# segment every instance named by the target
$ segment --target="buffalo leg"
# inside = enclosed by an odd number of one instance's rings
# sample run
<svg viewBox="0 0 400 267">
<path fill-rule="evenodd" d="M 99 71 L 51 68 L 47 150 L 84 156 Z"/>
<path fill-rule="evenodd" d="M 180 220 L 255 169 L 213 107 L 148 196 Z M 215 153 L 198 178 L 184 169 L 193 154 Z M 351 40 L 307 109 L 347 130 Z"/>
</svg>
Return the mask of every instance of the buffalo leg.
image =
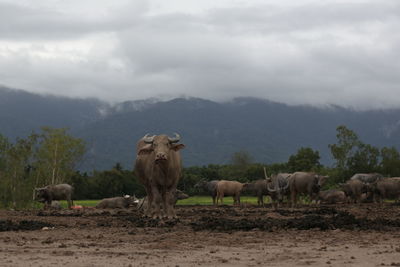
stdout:
<svg viewBox="0 0 400 267">
<path fill-rule="evenodd" d="M 167 218 L 169 219 L 176 218 L 176 214 L 174 208 L 175 199 L 175 195 L 174 190 L 168 190 L 164 193 L 163 198 L 164 208 L 164 212 Z"/>
<path fill-rule="evenodd" d="M 154 219 L 159 218 L 161 218 L 161 213 L 160 206 L 162 203 L 162 198 L 159 189 L 156 187 L 158 186 L 152 186 L 152 191 L 153 199 L 152 203 L 148 202 L 151 206 L 151 215 Z"/>
</svg>

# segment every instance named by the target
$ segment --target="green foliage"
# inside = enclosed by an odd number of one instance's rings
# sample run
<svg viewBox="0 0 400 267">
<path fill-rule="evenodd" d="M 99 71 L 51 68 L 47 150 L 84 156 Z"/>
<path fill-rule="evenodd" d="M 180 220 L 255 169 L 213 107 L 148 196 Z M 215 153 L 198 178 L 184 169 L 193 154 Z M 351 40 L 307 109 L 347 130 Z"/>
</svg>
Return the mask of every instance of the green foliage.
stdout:
<svg viewBox="0 0 400 267">
<path fill-rule="evenodd" d="M 400 154 L 398 150 L 394 147 L 383 147 L 381 150 L 381 160 L 380 165 L 381 173 L 386 176 L 391 177 L 400 177 Z"/>
<path fill-rule="evenodd" d="M 307 148 L 303 147 L 298 150 L 296 154 L 289 157 L 288 166 L 288 167 L 291 172 L 302 171 L 313 171 L 318 170 L 318 169 L 321 165 L 319 161 L 320 160 L 320 156 L 318 151 L 314 151 L 310 148 Z"/>
</svg>

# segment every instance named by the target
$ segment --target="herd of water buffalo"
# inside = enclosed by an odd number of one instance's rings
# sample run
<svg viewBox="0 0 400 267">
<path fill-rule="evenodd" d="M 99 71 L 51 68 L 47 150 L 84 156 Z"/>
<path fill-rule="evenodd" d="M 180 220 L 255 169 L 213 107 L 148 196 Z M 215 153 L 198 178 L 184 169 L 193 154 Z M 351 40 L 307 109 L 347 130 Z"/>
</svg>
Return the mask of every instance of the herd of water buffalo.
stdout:
<svg viewBox="0 0 400 267">
<path fill-rule="evenodd" d="M 299 195 L 307 195 L 311 201 L 330 203 L 341 203 L 352 202 L 359 203 L 363 201 L 381 201 L 387 198 L 399 200 L 400 192 L 400 178 L 385 178 L 381 175 L 376 173 L 366 174 L 356 174 L 345 183 L 340 185 L 342 190 L 337 189 L 322 191 L 321 188 L 329 177 L 310 172 L 296 172 L 294 173 L 279 173 L 270 177 L 265 174 L 265 178 L 249 183 L 242 183 L 235 181 L 220 180 L 208 181 L 201 181 L 194 186 L 208 191 L 212 198 L 214 204 L 223 203 L 224 196 L 232 196 L 235 204 L 240 204 L 240 197 L 243 192 L 251 193 L 258 197 L 258 205 L 264 205 L 264 196 L 270 196 L 274 207 L 276 208 L 287 198 L 293 208 L 295 206 Z M 147 134 L 137 142 L 137 155 L 135 165 L 135 172 L 139 180 L 145 188 L 147 195 L 144 199 L 140 200 L 133 196 L 127 196 L 104 199 L 98 204 L 96 208 L 124 208 L 133 204 L 144 211 L 144 215 L 153 218 L 176 218 L 174 207 L 177 200 L 189 197 L 176 188 L 181 175 L 181 159 L 179 150 L 185 148 L 184 144 L 179 144 L 180 137 L 177 133 L 173 138 L 166 135 L 151 136 Z M 53 200 L 67 200 L 69 209 L 71 208 L 73 188 L 67 184 L 59 184 L 36 189 L 36 199 L 48 206 L 52 206 Z"/>
</svg>

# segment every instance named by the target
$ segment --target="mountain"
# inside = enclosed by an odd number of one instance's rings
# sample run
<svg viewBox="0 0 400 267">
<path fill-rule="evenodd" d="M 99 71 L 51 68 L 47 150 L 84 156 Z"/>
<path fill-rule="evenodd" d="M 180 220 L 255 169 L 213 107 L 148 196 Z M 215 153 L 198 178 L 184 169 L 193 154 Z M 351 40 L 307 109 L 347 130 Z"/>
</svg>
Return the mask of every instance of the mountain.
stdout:
<svg viewBox="0 0 400 267">
<path fill-rule="evenodd" d="M 321 152 L 321 161 L 325 164 L 332 164 L 328 144 L 336 143 L 336 127 L 343 124 L 357 133 L 362 141 L 379 147 L 386 146 L 394 146 L 400 149 L 400 110 L 385 110 L 357 111 L 334 106 L 319 108 L 308 106 L 294 106 L 253 98 L 238 98 L 229 102 L 221 103 L 195 98 L 179 98 L 168 101 L 159 101 L 152 99 L 137 101 L 128 101 L 114 105 L 93 99 L 74 99 L 50 96 L 42 96 L 19 91 L 0 88 L 0 133 L 10 138 L 23 137 L 42 126 L 69 127 L 73 135 L 86 140 L 88 151 L 81 168 L 85 170 L 107 169 L 119 162 L 126 168 L 133 168 L 137 140 L 147 133 L 154 134 L 166 133 L 172 136 L 176 132 L 180 134 L 186 147 L 182 152 L 184 166 L 229 163 L 233 153 L 243 150 L 249 152 L 257 162 L 269 163 L 284 162 L 301 147 L 310 147 Z"/>
</svg>

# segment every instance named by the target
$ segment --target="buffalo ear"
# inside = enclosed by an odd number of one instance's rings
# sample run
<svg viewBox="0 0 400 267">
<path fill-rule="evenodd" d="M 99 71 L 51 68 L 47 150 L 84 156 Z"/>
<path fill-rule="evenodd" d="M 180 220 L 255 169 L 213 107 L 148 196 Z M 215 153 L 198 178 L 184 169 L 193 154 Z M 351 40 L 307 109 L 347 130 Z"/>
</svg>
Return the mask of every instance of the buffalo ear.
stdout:
<svg viewBox="0 0 400 267">
<path fill-rule="evenodd" d="M 143 147 L 138 151 L 138 155 L 143 155 L 148 154 L 154 151 L 151 144 L 149 144 Z"/>
<path fill-rule="evenodd" d="M 172 144 L 171 149 L 173 149 L 175 151 L 179 151 L 181 149 L 185 148 L 185 145 L 183 144 Z"/>
</svg>

